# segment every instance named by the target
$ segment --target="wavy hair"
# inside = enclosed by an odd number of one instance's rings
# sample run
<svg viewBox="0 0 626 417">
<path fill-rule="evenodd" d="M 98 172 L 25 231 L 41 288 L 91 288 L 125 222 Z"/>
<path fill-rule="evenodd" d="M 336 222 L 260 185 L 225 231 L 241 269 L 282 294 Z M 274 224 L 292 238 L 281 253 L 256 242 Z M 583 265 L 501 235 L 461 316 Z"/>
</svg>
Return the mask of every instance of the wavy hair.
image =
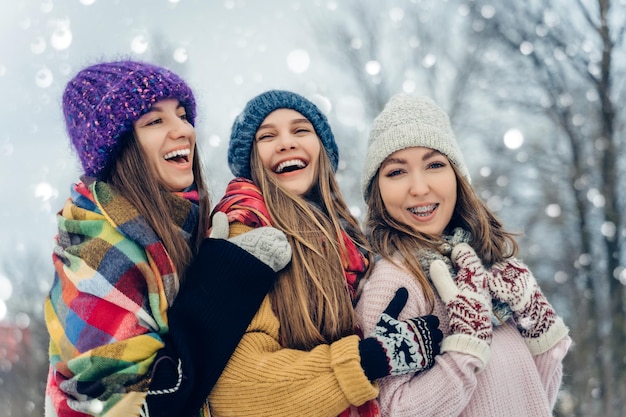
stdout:
<svg viewBox="0 0 626 417">
<path fill-rule="evenodd" d="M 428 302 L 432 307 L 434 300 L 434 293 L 429 281 L 421 267 L 415 252 L 420 248 L 435 250 L 443 243 L 441 237 L 418 232 L 408 226 L 393 219 L 385 209 L 378 181 L 380 169 L 373 178 L 367 204 L 367 213 L 366 228 L 368 237 L 374 251 L 386 259 L 397 264 L 394 255 L 400 255 L 401 265 L 409 271 L 417 280 L 424 292 Z M 451 219 L 444 232 L 450 232 L 458 226 L 471 233 L 472 237 L 470 244 L 487 267 L 516 255 L 518 251 L 518 245 L 515 239 L 515 234 L 504 230 L 503 225 L 478 196 L 467 179 L 462 175 L 454 164 L 450 163 L 455 174 L 457 185 L 457 202 Z"/>
</svg>

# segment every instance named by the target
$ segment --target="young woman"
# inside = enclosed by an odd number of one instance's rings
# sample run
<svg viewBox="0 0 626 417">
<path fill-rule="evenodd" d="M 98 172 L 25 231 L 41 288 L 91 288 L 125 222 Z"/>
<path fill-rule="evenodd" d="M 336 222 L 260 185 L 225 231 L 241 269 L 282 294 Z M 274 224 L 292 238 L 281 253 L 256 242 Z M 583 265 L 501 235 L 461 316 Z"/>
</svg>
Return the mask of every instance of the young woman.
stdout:
<svg viewBox="0 0 626 417">
<path fill-rule="evenodd" d="M 370 264 L 369 246 L 340 194 L 334 175 L 338 161 L 337 145 L 326 118 L 312 102 L 293 92 L 271 90 L 251 99 L 234 123 L 229 146 L 228 159 L 231 170 L 236 177 L 227 188 L 225 196 L 215 209 L 227 213 L 231 222 L 231 236 L 262 225 L 272 225 L 285 232 L 293 251 L 292 262 L 280 275 L 250 325 L 209 397 L 213 416 L 378 416 L 379 412 L 375 399 L 378 393 L 376 379 L 390 374 L 399 375 L 428 368 L 433 362 L 441 337 L 437 321 L 431 316 L 400 321 L 395 319 L 404 305 L 406 290 L 400 290 L 379 317 L 378 325 L 362 340 L 356 326 L 353 308 L 359 282 L 367 272 Z"/>
<path fill-rule="evenodd" d="M 444 334 L 440 354 L 431 369 L 418 374 L 384 378 L 380 382 L 380 402 L 383 415 L 396 417 L 421 415 L 430 416 L 551 416 L 562 377 L 562 361 L 571 343 L 567 329 L 542 293 L 528 268 L 514 257 L 518 247 L 513 237 L 480 200 L 470 185 L 469 175 L 446 114 L 430 99 L 400 95 L 392 98 L 374 122 L 370 136 L 362 183 L 363 193 L 368 206 L 368 234 L 374 250 L 382 256 L 363 288 L 356 312 L 364 331 L 374 328 L 378 316 L 397 288 L 406 287 L 409 293 L 407 305 L 400 318 L 433 313 L 441 320 Z"/>
<path fill-rule="evenodd" d="M 45 304 L 45 318 L 50 337 L 50 369 L 46 391 L 46 416 L 208 416 L 206 397 L 276 276 L 274 272 L 288 264 L 291 252 L 284 234 L 273 228 L 259 229 L 228 242 L 216 223 L 210 240 L 205 238 L 209 216 L 209 200 L 198 157 L 194 124 L 197 109 L 192 91 L 180 77 L 165 68 L 132 60 L 99 63 L 81 70 L 67 85 L 62 99 L 68 134 L 86 175 L 71 190 L 71 195 L 57 217 L 59 228 L 53 255 L 55 277 Z M 231 305 L 236 301 L 240 309 L 234 313 Z"/>
</svg>

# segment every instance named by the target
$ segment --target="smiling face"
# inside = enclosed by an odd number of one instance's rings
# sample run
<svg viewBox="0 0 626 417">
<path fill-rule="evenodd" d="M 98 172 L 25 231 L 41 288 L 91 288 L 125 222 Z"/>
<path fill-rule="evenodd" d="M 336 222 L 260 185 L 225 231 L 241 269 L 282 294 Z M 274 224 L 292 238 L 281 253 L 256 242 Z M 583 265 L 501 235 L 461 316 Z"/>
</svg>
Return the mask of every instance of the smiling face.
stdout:
<svg viewBox="0 0 626 417">
<path fill-rule="evenodd" d="M 321 149 L 321 143 L 312 125 L 307 118 L 295 110 L 287 109 L 278 109 L 269 114 L 261 124 L 255 136 L 255 143 L 257 151 L 263 165 L 274 174 L 281 185 L 290 191 L 301 196 L 307 193 L 315 183 Z"/>
<path fill-rule="evenodd" d="M 134 134 L 147 159 L 146 163 L 150 165 L 163 186 L 170 191 L 180 191 L 190 186 L 194 180 L 194 175 L 192 171 L 192 164 L 196 138 L 194 127 L 187 121 L 185 108 L 175 99 L 171 98 L 159 101 L 151 107 L 151 111 L 140 117 L 134 124 Z"/>
<path fill-rule="evenodd" d="M 381 165 L 378 177 L 378 182 L 382 199 L 386 210 L 395 220 L 408 226 L 418 232 L 440 236 L 450 221 L 455 209 L 457 198 L 457 183 L 454 171 L 449 161 L 443 154 L 429 148 L 421 147 L 411 147 L 392 153 Z"/>
</svg>

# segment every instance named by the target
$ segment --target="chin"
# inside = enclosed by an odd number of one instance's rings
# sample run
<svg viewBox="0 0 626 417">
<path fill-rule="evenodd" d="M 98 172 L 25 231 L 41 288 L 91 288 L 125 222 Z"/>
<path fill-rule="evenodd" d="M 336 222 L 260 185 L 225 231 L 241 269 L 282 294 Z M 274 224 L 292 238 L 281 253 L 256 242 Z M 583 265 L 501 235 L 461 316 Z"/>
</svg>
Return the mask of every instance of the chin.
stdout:
<svg viewBox="0 0 626 417">
<path fill-rule="evenodd" d="M 172 192 L 182 192 L 193 184 L 193 180 L 189 182 L 180 183 L 174 184 L 170 184 L 164 185 L 166 189 Z"/>
</svg>

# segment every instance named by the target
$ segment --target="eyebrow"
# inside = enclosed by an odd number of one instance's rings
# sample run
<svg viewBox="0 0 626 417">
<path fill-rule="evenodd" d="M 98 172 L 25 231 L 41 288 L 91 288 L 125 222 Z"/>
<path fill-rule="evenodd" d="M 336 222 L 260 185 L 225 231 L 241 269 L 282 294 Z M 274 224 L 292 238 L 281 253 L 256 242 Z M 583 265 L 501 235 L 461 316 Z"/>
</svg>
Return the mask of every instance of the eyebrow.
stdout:
<svg viewBox="0 0 626 417">
<path fill-rule="evenodd" d="M 444 155 L 440 152 L 436 150 L 432 149 L 430 151 L 423 155 L 422 160 L 423 161 L 425 161 L 437 155 Z"/>
<path fill-rule="evenodd" d="M 400 158 L 395 157 L 391 158 L 388 158 L 381 164 L 381 168 L 389 164 L 396 163 L 400 164 L 404 164 L 406 163 L 406 159 L 404 158 Z M 422 161 L 425 161 L 437 155 L 443 155 L 442 153 L 436 150 L 433 149 L 423 155 L 422 157 Z"/>
<path fill-rule="evenodd" d="M 301 118 L 297 119 L 294 119 L 290 121 L 291 126 L 292 125 L 300 123 L 307 123 L 311 125 L 312 125 L 312 121 L 311 123 L 307 118 Z M 267 123 L 269 124 L 264 124 L 259 126 L 257 130 L 257 131 L 262 129 L 265 128 L 273 128 L 275 125 L 271 123 Z"/>
<path fill-rule="evenodd" d="M 155 106 L 152 106 L 148 112 L 148 113 L 154 111 L 164 111 L 163 107 L 157 104 L 153 105 Z M 183 104 L 180 102 L 178 102 L 176 109 L 177 110 L 181 108 L 184 108 Z"/>
</svg>

